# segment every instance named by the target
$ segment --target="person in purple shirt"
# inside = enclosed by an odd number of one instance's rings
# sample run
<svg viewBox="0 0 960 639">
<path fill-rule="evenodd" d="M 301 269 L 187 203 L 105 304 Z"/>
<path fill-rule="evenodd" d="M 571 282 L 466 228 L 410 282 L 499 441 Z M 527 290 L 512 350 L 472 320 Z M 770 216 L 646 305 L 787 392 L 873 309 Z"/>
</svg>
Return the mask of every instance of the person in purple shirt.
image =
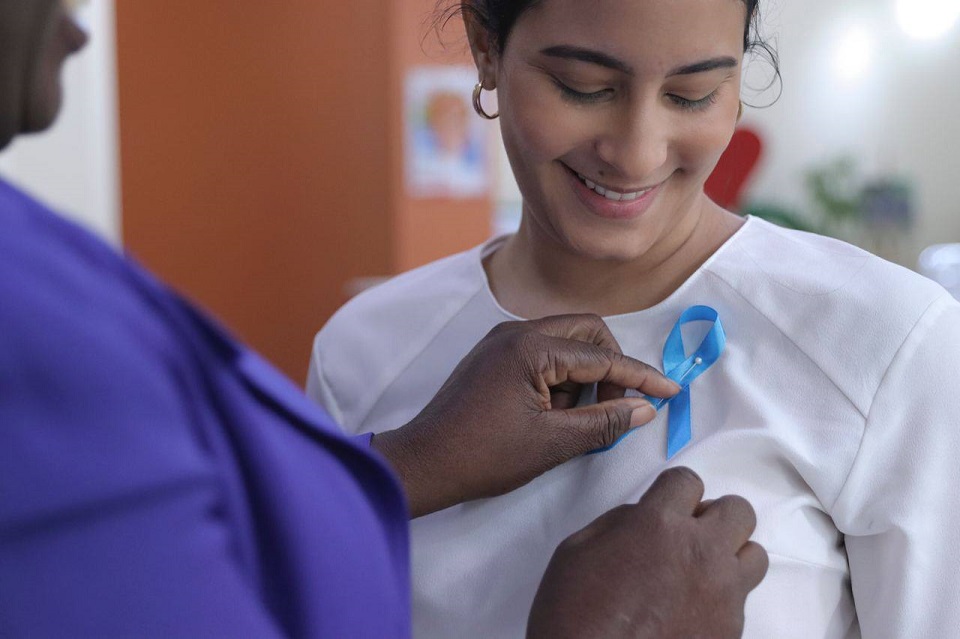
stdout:
<svg viewBox="0 0 960 639">
<path fill-rule="evenodd" d="M 652 368 L 623 356 L 601 319 L 581 315 L 502 325 L 476 346 L 421 415 L 390 434 L 349 439 L 290 382 L 140 267 L 5 182 L 0 181 L 0 637 L 407 637 L 410 633 L 407 519 L 472 499 L 503 494 L 573 457 L 608 443 L 654 416 L 645 401 L 623 397 L 624 387 L 667 397 L 678 389 Z M 735 496 L 702 503 L 703 486 L 692 470 L 674 469 L 662 475 L 640 502 L 609 512 L 558 547 L 530 614 L 530 637 L 737 637 L 741 631 L 744 600 L 766 572 L 766 553 L 749 539 L 755 523 L 751 506 Z M 17 134 L 46 129 L 60 110 L 60 65 L 86 42 L 62 0 L 0 0 L 0 150 Z M 562 401 L 578 384 L 599 383 L 602 403 L 573 410 Z"/>
</svg>

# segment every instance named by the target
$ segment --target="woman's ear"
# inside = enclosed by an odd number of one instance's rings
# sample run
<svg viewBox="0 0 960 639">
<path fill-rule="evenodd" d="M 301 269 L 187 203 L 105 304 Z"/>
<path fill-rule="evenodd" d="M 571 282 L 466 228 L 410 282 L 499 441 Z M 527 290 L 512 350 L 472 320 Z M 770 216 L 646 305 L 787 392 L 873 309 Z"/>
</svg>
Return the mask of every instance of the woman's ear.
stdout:
<svg viewBox="0 0 960 639">
<path fill-rule="evenodd" d="M 463 14 L 467 35 L 472 53 L 479 75 L 479 80 L 485 90 L 496 90 L 498 73 L 499 55 L 491 33 L 479 20 L 473 12 L 465 8 Z"/>
</svg>

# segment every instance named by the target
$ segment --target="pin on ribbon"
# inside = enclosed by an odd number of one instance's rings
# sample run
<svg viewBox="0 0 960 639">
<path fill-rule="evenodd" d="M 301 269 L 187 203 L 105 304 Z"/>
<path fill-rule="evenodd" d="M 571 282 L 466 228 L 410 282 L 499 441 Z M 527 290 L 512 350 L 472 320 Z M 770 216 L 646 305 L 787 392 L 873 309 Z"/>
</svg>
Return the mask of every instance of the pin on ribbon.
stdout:
<svg viewBox="0 0 960 639">
<path fill-rule="evenodd" d="M 667 399 L 646 397 L 659 412 L 661 407 L 669 405 L 667 443 L 667 459 L 671 458 L 690 442 L 692 437 L 691 416 L 691 397 L 690 386 L 693 381 L 711 367 L 719 358 L 725 348 L 726 337 L 717 311 L 710 307 L 697 305 L 689 308 L 683 312 L 666 340 L 663 351 L 663 366 L 665 376 L 679 384 L 682 389 L 676 396 Z M 687 357 L 681 331 L 683 325 L 697 321 L 710 321 L 713 325 L 694 352 Z M 628 431 L 610 446 L 592 451 L 590 454 L 604 452 L 616 446 L 633 431 Z"/>
</svg>

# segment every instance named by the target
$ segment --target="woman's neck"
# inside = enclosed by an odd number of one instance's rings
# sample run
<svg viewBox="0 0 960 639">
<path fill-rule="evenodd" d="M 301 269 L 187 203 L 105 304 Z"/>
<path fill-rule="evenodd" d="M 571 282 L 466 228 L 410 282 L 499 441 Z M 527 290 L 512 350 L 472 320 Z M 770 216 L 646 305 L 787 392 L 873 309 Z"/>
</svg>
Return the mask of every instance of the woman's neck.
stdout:
<svg viewBox="0 0 960 639">
<path fill-rule="evenodd" d="M 592 313 L 608 316 L 640 311 L 662 302 L 681 286 L 743 223 L 742 219 L 724 210 L 705 197 L 647 251 L 637 259 L 626 261 L 592 259 L 576 253 L 552 239 L 525 215 L 519 231 L 484 262 L 486 273 L 494 294 L 501 306 L 515 315 L 531 319 L 548 315 L 575 313 Z"/>
</svg>

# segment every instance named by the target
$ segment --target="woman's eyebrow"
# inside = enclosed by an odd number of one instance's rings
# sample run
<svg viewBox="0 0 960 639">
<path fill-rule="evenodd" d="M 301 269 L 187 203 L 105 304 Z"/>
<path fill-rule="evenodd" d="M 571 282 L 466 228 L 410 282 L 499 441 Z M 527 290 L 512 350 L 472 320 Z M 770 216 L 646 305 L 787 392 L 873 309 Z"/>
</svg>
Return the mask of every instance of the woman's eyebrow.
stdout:
<svg viewBox="0 0 960 639">
<path fill-rule="evenodd" d="M 541 54 L 551 57 L 581 61 L 612 69 L 628 75 L 634 75 L 634 70 L 632 66 L 608 54 L 595 50 L 568 45 L 555 45 L 541 50 Z M 735 58 L 728 56 L 722 56 L 678 67 L 670 71 L 667 76 L 689 75 L 712 71 L 717 69 L 734 68 L 739 64 Z"/>
<path fill-rule="evenodd" d="M 607 54 L 594 50 L 574 46 L 564 45 L 558 45 L 545 48 L 541 50 L 541 54 L 552 57 L 576 60 L 594 64 L 621 72 L 629 75 L 633 75 L 634 71 L 631 66 Z"/>
<path fill-rule="evenodd" d="M 679 67 L 674 69 L 667 74 L 667 78 L 679 75 L 688 75 L 706 72 L 718 69 L 733 68 L 738 65 L 736 58 L 725 56 L 711 59 Z"/>
</svg>

